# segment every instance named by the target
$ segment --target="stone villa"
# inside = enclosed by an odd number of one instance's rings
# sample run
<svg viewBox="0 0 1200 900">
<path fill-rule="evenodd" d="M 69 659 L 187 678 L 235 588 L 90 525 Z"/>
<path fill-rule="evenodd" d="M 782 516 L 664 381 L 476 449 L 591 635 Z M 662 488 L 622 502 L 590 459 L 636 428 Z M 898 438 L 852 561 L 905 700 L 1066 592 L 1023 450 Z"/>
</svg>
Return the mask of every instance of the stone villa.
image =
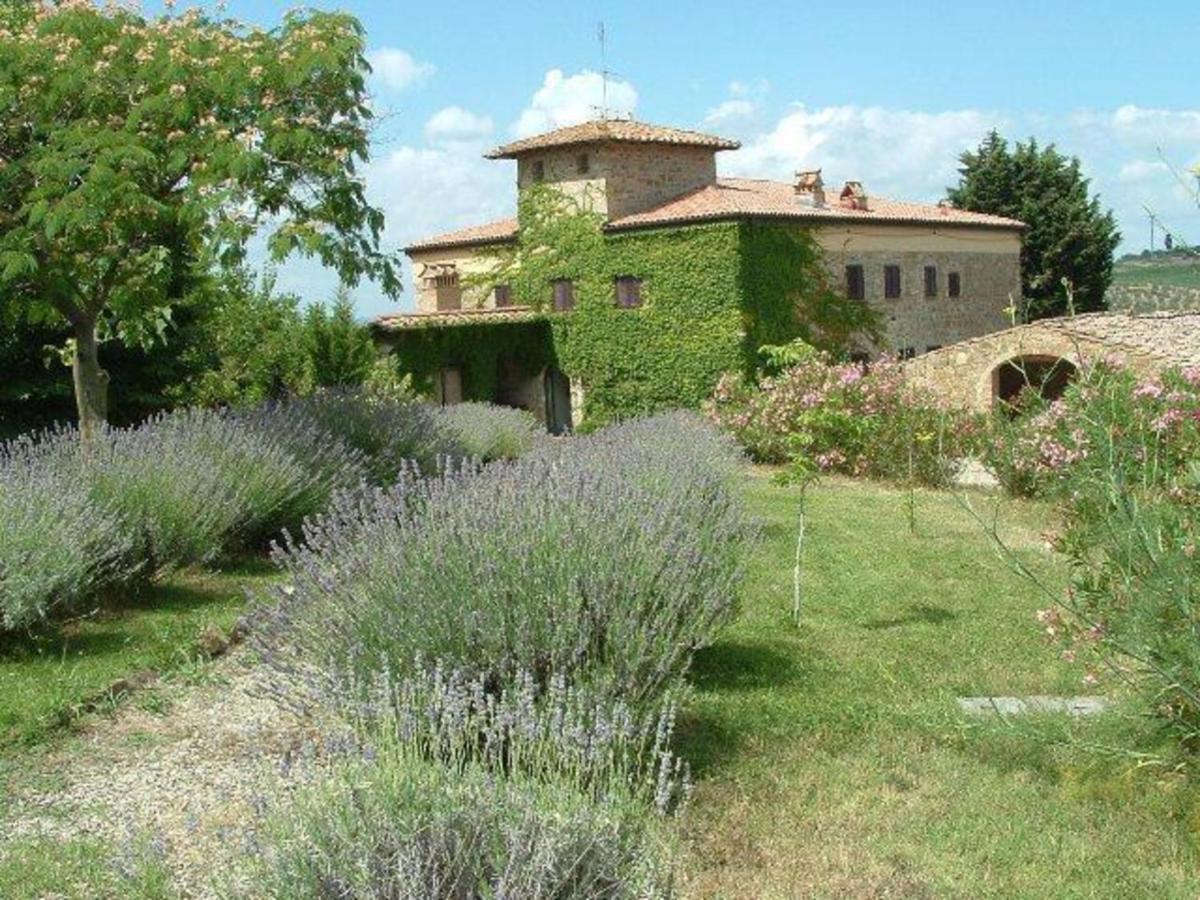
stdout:
<svg viewBox="0 0 1200 900">
<path fill-rule="evenodd" d="M 515 297 L 507 284 L 477 287 L 496 251 L 518 240 L 519 222 L 511 217 L 423 239 L 405 249 L 413 264 L 417 311 L 376 319 L 376 334 L 444 403 L 475 398 L 530 408 L 555 431 L 640 409 L 700 402 L 723 370 L 749 364 L 758 346 L 795 337 L 795 302 L 769 270 L 787 272 L 787 243 L 780 236 L 804 232 L 819 244 L 830 285 L 882 312 L 887 331 L 886 346 L 859 346 L 864 357 L 889 350 L 907 358 L 1008 327 L 1007 309 L 1020 292 L 1019 260 L 1022 222 L 940 206 L 874 197 L 860 181 L 826 186 L 819 170 L 799 172 L 793 183 L 717 176 L 716 154 L 740 146 L 719 136 L 606 118 L 508 143 L 487 154 L 490 159 L 515 161 L 518 193 L 540 183 L 564 192 L 601 216 L 604 240 L 612 249 L 612 265 L 600 275 L 562 271 L 538 298 Z"/>
</svg>

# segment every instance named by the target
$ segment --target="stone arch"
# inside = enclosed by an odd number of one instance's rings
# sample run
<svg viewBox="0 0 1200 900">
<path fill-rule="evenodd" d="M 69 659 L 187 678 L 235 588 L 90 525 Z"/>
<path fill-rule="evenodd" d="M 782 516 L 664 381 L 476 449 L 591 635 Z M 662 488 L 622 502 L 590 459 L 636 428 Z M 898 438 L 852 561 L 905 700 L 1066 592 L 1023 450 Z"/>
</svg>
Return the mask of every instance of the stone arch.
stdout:
<svg viewBox="0 0 1200 900">
<path fill-rule="evenodd" d="M 1061 397 L 1068 384 L 1075 378 L 1078 368 L 1075 362 L 1068 357 L 1051 353 L 1018 353 L 994 366 L 990 372 L 992 402 L 1008 405 L 1012 404 L 1023 390 L 1029 389 L 1036 390 L 1044 399 L 1053 400 Z"/>
</svg>

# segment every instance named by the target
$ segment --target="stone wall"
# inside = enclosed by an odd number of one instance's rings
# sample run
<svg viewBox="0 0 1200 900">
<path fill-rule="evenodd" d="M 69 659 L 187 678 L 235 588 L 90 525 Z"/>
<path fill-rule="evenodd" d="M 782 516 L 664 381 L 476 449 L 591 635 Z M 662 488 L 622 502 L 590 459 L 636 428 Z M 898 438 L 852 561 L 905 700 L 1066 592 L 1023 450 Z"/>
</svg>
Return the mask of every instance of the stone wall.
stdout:
<svg viewBox="0 0 1200 900">
<path fill-rule="evenodd" d="M 486 292 L 467 286 L 465 282 L 468 276 L 486 271 L 491 266 L 491 259 L 487 254 L 488 248 L 459 247 L 453 248 L 408 251 L 412 267 L 417 312 L 433 312 L 437 310 L 437 293 L 431 279 L 422 276 L 429 266 L 454 266 L 463 285 L 461 308 L 468 309 L 494 307 L 494 297 L 491 291 Z"/>
<path fill-rule="evenodd" d="M 877 224 L 851 228 L 832 226 L 817 230 L 833 286 L 844 290 L 846 266 L 857 264 L 864 268 L 865 300 L 882 313 L 887 334 L 885 346 L 863 349 L 898 352 L 909 347 L 918 355 L 935 348 L 1004 329 L 1011 323 L 1006 310 L 1020 294 L 1019 236 L 1013 232 Z M 885 298 L 884 271 L 888 264 L 901 267 L 901 292 L 899 298 Z M 937 274 L 937 296 L 925 297 L 924 267 L 934 266 Z M 959 297 L 949 297 L 949 273 L 959 273 L 961 289 Z"/>
<path fill-rule="evenodd" d="M 716 180 L 715 154 L 711 148 L 648 144 L 619 144 L 613 143 L 552 149 L 527 155 L 518 160 L 518 190 L 524 189 L 536 183 L 535 167 L 540 162 L 544 182 L 555 185 L 585 206 L 612 219 L 644 210 Z M 586 156 L 586 172 L 579 171 Z"/>
<path fill-rule="evenodd" d="M 1050 320 L 1010 328 L 928 353 L 905 365 L 906 376 L 914 383 L 931 390 L 947 403 L 976 411 L 988 411 L 996 401 L 997 372 L 1005 363 L 1016 360 L 1065 360 L 1077 368 L 1084 360 L 1114 356 L 1137 371 L 1153 371 L 1166 365 L 1166 361 L 1138 349 L 1115 344 L 1071 331 L 1065 320 Z"/>
</svg>

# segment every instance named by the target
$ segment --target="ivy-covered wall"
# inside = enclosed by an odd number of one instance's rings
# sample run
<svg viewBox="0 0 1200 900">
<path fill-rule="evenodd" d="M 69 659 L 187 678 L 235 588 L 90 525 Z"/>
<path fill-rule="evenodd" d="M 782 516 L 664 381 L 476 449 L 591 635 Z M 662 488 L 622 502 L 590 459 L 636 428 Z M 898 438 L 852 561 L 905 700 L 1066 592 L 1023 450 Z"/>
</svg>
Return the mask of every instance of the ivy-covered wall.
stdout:
<svg viewBox="0 0 1200 900">
<path fill-rule="evenodd" d="M 743 368 L 743 319 L 739 281 L 739 226 L 733 222 L 691 228 L 606 235 L 599 254 L 560 276 L 573 278 L 577 308 L 549 316 L 560 369 L 584 386 L 583 420 L 590 429 L 611 420 L 665 407 L 697 405 L 706 397 L 723 371 Z M 615 279 L 622 274 L 641 278 L 641 307 L 626 309 L 616 305 Z"/>
<path fill-rule="evenodd" d="M 544 319 L 531 322 L 489 324 L 481 323 L 440 327 L 427 327 L 386 334 L 381 337 L 398 359 L 400 372 L 412 375 L 417 388 L 427 392 L 431 390 L 436 372 L 447 367 L 460 367 L 463 377 L 463 397 L 468 400 L 492 401 L 496 397 L 502 356 L 507 358 L 534 376 L 547 367 L 557 365 L 550 326 Z"/>
<path fill-rule="evenodd" d="M 665 407 L 696 407 L 710 394 L 722 372 L 753 368 L 760 345 L 784 343 L 806 333 L 802 315 L 806 299 L 825 290 L 818 245 L 808 232 L 795 223 L 732 221 L 630 232 L 604 233 L 600 217 L 577 210 L 568 213 L 545 206 L 557 202 L 530 191 L 522 200 L 522 231 L 516 247 L 496 251 L 489 284 L 508 283 L 516 301 L 543 313 L 538 322 L 527 324 L 481 324 L 423 329 L 390 337 L 403 367 L 425 383 L 442 366 L 461 366 L 466 398 L 493 399 L 500 356 L 516 355 L 531 374 L 553 364 L 584 388 L 583 425 L 588 428 Z M 641 278 L 641 307 L 621 308 L 616 303 L 615 280 L 619 275 Z M 574 287 L 575 309 L 563 312 L 553 311 L 552 280 L 570 278 Z"/>
</svg>

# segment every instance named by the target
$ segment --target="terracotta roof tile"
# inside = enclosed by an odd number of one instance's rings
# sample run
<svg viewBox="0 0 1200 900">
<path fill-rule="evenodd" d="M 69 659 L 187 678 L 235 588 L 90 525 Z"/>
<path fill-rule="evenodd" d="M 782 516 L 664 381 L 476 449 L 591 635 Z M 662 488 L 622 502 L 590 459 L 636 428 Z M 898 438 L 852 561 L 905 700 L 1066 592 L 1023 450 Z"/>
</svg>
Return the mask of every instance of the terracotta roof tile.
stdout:
<svg viewBox="0 0 1200 900">
<path fill-rule="evenodd" d="M 883 222 L 956 225 L 1014 229 L 1024 228 L 1024 223 L 1017 220 L 938 205 L 869 197 L 867 210 L 842 206 L 831 190 L 827 204 L 819 207 L 803 205 L 791 184 L 764 180 L 723 178 L 714 183 L 694 190 L 644 211 L 612 220 L 605 228 L 616 231 L 739 218 L 771 218 L 818 222 Z M 406 251 L 501 243 L 515 239 L 518 227 L 516 218 L 509 218 L 437 235 L 411 244 Z"/>
<path fill-rule="evenodd" d="M 610 221 L 607 228 L 617 230 L 681 223 L 738 218 L 781 218 L 817 221 L 879 221 L 981 226 L 1020 229 L 1024 224 L 1016 220 L 936 205 L 894 200 L 870 196 L 867 210 L 842 207 L 832 190 L 827 203 L 820 207 L 803 205 L 791 184 L 764 180 L 723 178 L 713 184 L 702 187 L 647 210 Z"/>
<path fill-rule="evenodd" d="M 514 239 L 517 235 L 518 225 L 515 216 L 479 225 L 447 232 L 417 241 L 405 248 L 406 251 L 464 246 L 468 246 L 503 243 Z"/>
<path fill-rule="evenodd" d="M 375 318 L 372 324 L 383 331 L 402 331 L 433 327 L 479 324 L 497 324 L 527 322 L 537 318 L 539 313 L 524 305 L 499 308 L 483 308 L 397 314 L 384 314 Z"/>
<path fill-rule="evenodd" d="M 505 144 L 485 154 L 486 158 L 493 159 L 515 158 L 529 152 L 546 148 L 612 141 L 640 143 L 654 143 L 706 147 L 716 150 L 737 149 L 740 142 L 694 131 L 660 126 L 629 120 L 615 120 L 601 119 L 562 128 Z"/>
</svg>

